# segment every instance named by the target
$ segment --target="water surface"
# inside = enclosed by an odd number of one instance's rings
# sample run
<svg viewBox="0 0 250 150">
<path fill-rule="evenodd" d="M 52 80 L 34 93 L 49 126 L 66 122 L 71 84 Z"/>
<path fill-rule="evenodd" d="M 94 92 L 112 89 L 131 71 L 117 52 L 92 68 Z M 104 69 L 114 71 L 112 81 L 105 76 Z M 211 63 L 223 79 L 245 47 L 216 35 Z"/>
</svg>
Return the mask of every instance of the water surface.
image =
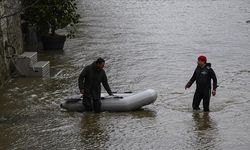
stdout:
<svg viewBox="0 0 250 150">
<path fill-rule="evenodd" d="M 59 76 L 50 79 L 28 78 L 24 77 L 13 79 L 1 91 L 0 100 L 0 149 L 114 149 L 233 149 L 248 150 L 250 145 L 250 110 L 250 62 L 249 41 L 250 25 L 245 22 L 250 19 L 250 1 L 246 0 L 111 0 L 81 0 L 78 5 L 81 16 L 79 27 L 79 31 L 74 39 L 67 40 L 64 52 L 42 52 L 38 55 L 43 59 L 50 60 L 52 67 L 63 70 Z M 106 71 L 112 90 L 118 92 L 131 91 L 135 92 L 150 88 L 155 89 L 158 93 L 158 98 L 153 105 L 149 105 L 138 111 L 118 113 L 104 112 L 100 114 L 63 112 L 58 107 L 65 97 L 79 93 L 77 85 L 77 78 L 84 66 L 93 62 L 97 57 L 103 57 L 106 61 Z M 220 86 L 217 91 L 217 95 L 211 99 L 211 113 L 192 112 L 191 105 L 195 86 L 185 92 L 184 87 L 191 76 L 196 66 L 196 59 L 201 54 L 206 55 L 217 75 Z"/>
</svg>

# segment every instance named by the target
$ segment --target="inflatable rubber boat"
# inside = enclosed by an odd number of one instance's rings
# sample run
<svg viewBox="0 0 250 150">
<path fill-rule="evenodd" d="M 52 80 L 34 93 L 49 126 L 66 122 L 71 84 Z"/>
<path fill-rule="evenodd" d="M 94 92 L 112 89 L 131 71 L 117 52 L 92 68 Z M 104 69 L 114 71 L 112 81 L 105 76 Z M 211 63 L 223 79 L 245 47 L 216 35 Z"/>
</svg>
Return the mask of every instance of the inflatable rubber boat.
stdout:
<svg viewBox="0 0 250 150">
<path fill-rule="evenodd" d="M 157 93 L 156 91 L 152 89 L 147 89 L 149 90 L 142 91 L 135 94 L 131 93 L 117 93 L 113 95 L 115 96 L 110 96 L 107 94 L 102 93 L 101 96 L 101 111 L 110 111 L 114 112 L 123 111 L 129 111 L 136 110 L 146 105 L 153 103 L 157 98 Z M 60 105 L 61 108 L 70 111 L 84 112 L 85 111 L 85 107 L 82 103 L 82 99 L 81 95 L 76 95 L 76 96 L 69 98 L 65 99 L 65 102 Z"/>
</svg>

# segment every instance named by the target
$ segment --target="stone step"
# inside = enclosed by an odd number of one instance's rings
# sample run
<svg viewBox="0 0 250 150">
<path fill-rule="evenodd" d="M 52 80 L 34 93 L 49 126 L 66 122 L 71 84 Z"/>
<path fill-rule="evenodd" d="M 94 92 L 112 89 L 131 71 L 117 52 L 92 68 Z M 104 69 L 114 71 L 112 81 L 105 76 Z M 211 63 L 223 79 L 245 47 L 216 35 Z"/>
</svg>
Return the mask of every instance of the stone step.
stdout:
<svg viewBox="0 0 250 150">
<path fill-rule="evenodd" d="M 49 61 L 40 61 L 36 63 L 32 66 L 33 71 L 32 72 L 32 76 L 48 77 L 50 77 L 50 65 Z"/>
<path fill-rule="evenodd" d="M 28 61 L 30 66 L 31 66 L 36 63 L 38 59 L 37 58 L 37 52 L 25 52 L 16 58 L 21 59 L 26 59 L 27 63 Z"/>
<path fill-rule="evenodd" d="M 29 76 L 46 77 L 50 77 L 50 62 L 48 61 L 37 61 L 37 52 L 24 52 L 23 54 L 16 57 L 15 61 L 15 65 L 20 74 L 25 76 Z"/>
</svg>

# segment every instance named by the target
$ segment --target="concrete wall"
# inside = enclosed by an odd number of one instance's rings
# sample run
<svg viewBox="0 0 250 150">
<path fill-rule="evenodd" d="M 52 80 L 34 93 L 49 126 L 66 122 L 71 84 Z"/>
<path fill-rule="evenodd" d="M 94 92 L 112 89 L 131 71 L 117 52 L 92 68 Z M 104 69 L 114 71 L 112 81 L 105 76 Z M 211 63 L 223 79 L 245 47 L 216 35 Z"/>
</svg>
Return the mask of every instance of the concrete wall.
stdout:
<svg viewBox="0 0 250 150">
<path fill-rule="evenodd" d="M 13 61 L 12 54 L 16 53 L 17 54 L 21 54 L 23 51 L 23 44 L 21 26 L 21 21 L 20 14 L 17 14 L 10 17 L 0 19 L 0 87 L 4 85 L 9 78 L 10 77 L 11 69 L 11 62 Z M 0 17 L 8 15 L 18 11 L 21 7 L 21 2 L 18 0 L 0 0 Z"/>
</svg>

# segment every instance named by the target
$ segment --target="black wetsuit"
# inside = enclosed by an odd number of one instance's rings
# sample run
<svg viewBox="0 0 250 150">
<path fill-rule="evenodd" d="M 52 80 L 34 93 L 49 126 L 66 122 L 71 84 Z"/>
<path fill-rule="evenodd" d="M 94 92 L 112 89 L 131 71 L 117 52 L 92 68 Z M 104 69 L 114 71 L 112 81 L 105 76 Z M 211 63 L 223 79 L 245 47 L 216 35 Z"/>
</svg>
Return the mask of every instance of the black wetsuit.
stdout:
<svg viewBox="0 0 250 150">
<path fill-rule="evenodd" d="M 203 99 L 203 107 L 204 111 L 209 111 L 209 105 L 211 93 L 211 78 L 213 81 L 213 90 L 216 90 L 217 86 L 217 80 L 216 75 L 212 68 L 210 63 L 206 63 L 204 67 L 202 68 L 198 66 L 197 67 L 194 72 L 193 75 L 187 84 L 186 87 L 190 87 L 193 83 L 195 80 L 196 82 L 196 90 L 194 95 L 193 102 L 192 106 L 194 110 L 198 110 L 200 109 L 199 106 L 202 99 Z"/>
<path fill-rule="evenodd" d="M 92 101 L 93 99 L 93 103 L 94 111 L 96 112 L 100 112 L 101 110 L 101 104 L 100 100 L 101 94 L 101 82 L 102 84 L 109 95 L 112 95 L 107 79 L 107 77 L 105 71 L 102 69 L 98 69 L 96 65 L 96 62 L 95 62 L 90 65 L 86 66 L 81 73 L 78 79 L 78 83 L 79 87 L 80 90 L 84 89 L 83 99 L 83 103 L 85 106 L 87 111 L 91 111 L 92 109 L 91 99 Z"/>
</svg>

